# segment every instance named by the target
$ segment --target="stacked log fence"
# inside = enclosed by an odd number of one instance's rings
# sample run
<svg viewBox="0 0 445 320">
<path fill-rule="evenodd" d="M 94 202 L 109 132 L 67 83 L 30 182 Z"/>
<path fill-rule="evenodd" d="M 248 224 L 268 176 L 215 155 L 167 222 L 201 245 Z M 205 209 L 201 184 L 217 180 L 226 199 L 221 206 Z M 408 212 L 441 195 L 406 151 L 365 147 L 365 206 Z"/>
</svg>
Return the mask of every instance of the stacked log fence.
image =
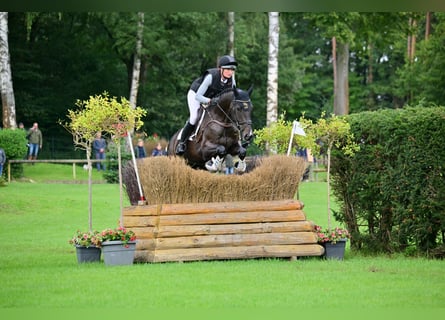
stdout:
<svg viewBox="0 0 445 320">
<path fill-rule="evenodd" d="M 262 258 L 294 258 L 304 256 L 321 256 L 324 252 L 324 248 L 317 243 L 316 235 L 313 231 L 313 223 L 307 220 L 303 208 L 303 203 L 298 200 L 276 200 L 272 201 L 247 201 L 203 203 L 169 204 L 161 204 L 124 207 L 124 225 L 134 231 L 138 238 L 135 257 L 136 262 L 162 262 Z"/>
</svg>

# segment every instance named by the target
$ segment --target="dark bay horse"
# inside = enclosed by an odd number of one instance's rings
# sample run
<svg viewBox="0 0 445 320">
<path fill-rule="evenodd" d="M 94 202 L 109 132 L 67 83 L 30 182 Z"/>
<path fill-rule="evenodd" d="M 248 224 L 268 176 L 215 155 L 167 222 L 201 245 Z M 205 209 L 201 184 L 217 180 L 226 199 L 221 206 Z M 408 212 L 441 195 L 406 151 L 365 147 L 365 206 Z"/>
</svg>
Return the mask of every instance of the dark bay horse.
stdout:
<svg viewBox="0 0 445 320">
<path fill-rule="evenodd" d="M 253 89 L 252 85 L 247 91 L 242 90 L 238 88 L 233 88 L 223 91 L 211 101 L 217 101 L 204 108 L 201 105 L 200 116 L 200 120 L 195 131 L 187 142 L 186 152 L 182 155 L 191 167 L 199 169 L 209 169 L 206 163 L 210 160 L 217 160 L 220 164 L 227 153 L 239 157 L 242 162 L 246 155 L 246 149 L 253 137 L 252 123 L 251 119 L 252 105 L 250 98 Z M 181 129 L 172 136 L 169 142 L 167 151 L 169 156 L 174 156 L 176 147 L 179 141 Z"/>
</svg>

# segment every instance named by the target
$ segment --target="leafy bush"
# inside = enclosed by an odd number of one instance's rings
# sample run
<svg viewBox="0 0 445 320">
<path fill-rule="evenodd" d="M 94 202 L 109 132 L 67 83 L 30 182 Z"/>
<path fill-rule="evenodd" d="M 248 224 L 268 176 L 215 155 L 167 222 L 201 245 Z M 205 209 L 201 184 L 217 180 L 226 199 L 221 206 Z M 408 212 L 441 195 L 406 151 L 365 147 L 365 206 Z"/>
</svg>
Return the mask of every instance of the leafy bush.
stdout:
<svg viewBox="0 0 445 320">
<path fill-rule="evenodd" d="M 334 213 L 337 219 L 345 223 L 352 235 L 351 246 L 355 249 L 361 248 L 374 252 L 402 252 L 409 246 L 415 246 L 419 252 L 424 254 L 444 243 L 445 217 L 445 200 L 443 196 L 445 189 L 444 169 L 445 157 L 445 149 L 443 145 L 443 137 L 445 133 L 445 107 L 409 107 L 405 109 L 350 114 L 347 118 L 355 138 L 360 147 L 354 158 L 349 158 L 338 152 L 332 153 L 332 177 L 334 193 L 341 205 L 341 211 Z"/>
<path fill-rule="evenodd" d="M 2 129 L 0 132 L 0 147 L 4 149 L 7 157 L 7 161 L 14 159 L 23 159 L 26 157 L 27 149 L 26 131 L 17 129 L 16 130 L 8 129 Z M 11 176 L 14 178 L 18 178 L 23 176 L 23 164 L 11 164 Z M 4 176 L 7 174 L 6 163 L 3 172 Z"/>
</svg>

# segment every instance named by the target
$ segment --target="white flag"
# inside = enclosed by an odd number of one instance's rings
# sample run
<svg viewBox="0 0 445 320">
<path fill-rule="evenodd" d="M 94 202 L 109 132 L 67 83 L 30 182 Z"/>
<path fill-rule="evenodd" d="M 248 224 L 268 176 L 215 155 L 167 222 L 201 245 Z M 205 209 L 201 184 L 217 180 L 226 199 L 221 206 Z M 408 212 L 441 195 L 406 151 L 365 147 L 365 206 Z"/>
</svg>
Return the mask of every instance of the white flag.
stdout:
<svg viewBox="0 0 445 320">
<path fill-rule="evenodd" d="M 293 123 L 292 134 L 297 134 L 302 136 L 306 136 L 305 132 L 301 125 L 298 121 L 294 121 Z"/>
</svg>

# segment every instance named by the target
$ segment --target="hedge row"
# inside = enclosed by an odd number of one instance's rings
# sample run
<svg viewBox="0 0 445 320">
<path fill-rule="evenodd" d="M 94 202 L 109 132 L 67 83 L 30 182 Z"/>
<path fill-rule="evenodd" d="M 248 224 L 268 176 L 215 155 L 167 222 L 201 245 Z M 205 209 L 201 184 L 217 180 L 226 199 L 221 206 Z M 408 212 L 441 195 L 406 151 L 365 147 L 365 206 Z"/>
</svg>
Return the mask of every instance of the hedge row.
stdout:
<svg viewBox="0 0 445 320">
<path fill-rule="evenodd" d="M 16 130 L 8 129 L 0 129 L 0 147 L 3 148 L 6 154 L 7 160 L 18 159 L 23 159 L 26 157 L 28 148 L 27 146 L 26 131 L 17 129 Z M 23 164 L 12 164 L 11 167 L 11 176 L 17 178 L 23 175 Z M 7 173 L 6 162 L 2 175 L 6 177 Z"/>
<path fill-rule="evenodd" d="M 353 235 L 351 245 L 353 249 L 361 249 L 373 252 L 397 252 L 429 254 L 444 244 L 445 216 L 445 179 L 444 175 L 445 155 L 444 141 L 445 133 L 445 107 L 409 107 L 404 109 L 384 110 L 348 115 L 347 119 L 351 126 L 356 142 L 360 144 L 360 151 L 351 159 L 338 152 L 333 151 L 331 167 L 333 192 L 341 204 L 339 212 L 334 212 L 335 216 L 346 224 Z"/>
</svg>

